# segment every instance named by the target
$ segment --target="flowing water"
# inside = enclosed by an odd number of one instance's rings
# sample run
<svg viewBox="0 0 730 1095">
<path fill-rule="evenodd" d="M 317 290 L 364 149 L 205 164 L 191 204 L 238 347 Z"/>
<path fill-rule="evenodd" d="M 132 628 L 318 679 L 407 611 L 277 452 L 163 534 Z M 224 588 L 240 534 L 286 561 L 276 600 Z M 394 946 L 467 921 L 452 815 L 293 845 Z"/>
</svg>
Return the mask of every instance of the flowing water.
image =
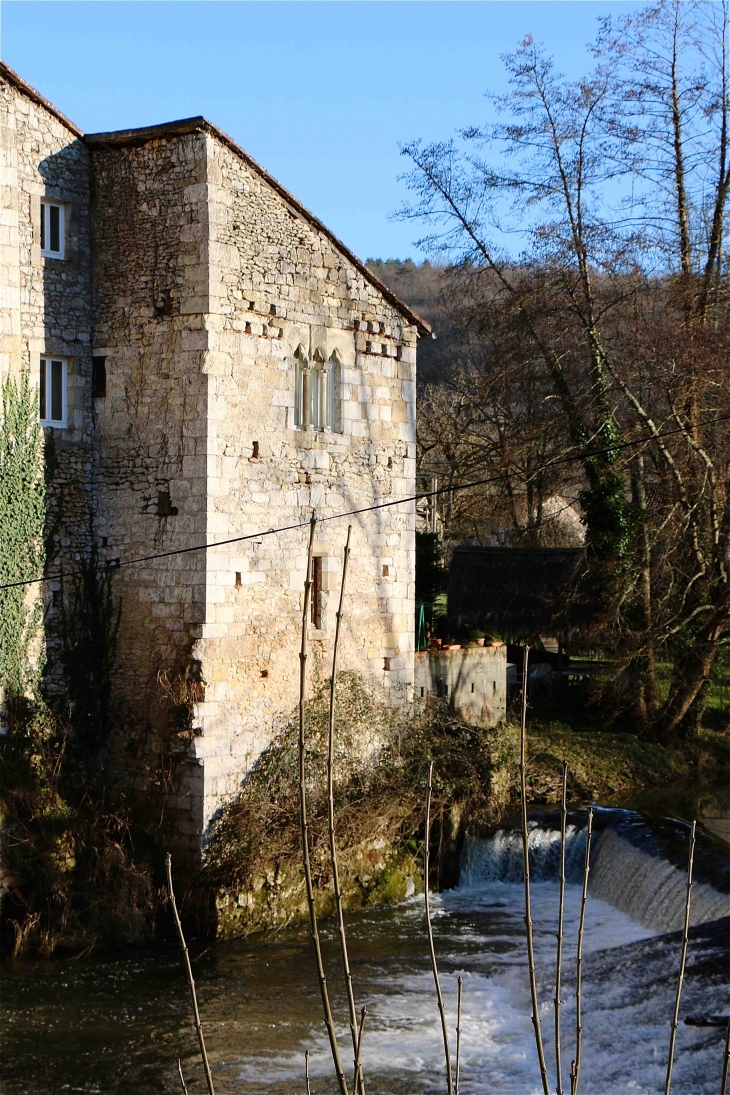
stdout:
<svg viewBox="0 0 730 1095">
<path fill-rule="evenodd" d="M 4 1090 L 8 1095 L 58 1095 L 62 1092 L 147 1094 L 179 1091 L 174 1062 L 180 1055 L 191 1095 L 205 1089 L 190 1018 L 186 984 L 178 952 L 172 950 L 119 957 L 8 964 L 3 980 Z M 659 833 L 627 811 L 611 811 L 597 817 L 584 950 L 584 1041 L 581 1091 L 588 1095 L 635 1095 L 662 1092 L 679 954 L 685 880 L 680 864 L 687 847 L 681 824 Z M 517 831 L 503 830 L 484 840 L 466 842 L 459 888 L 433 897 L 434 927 L 453 1050 L 457 975 L 464 978 L 461 1092 L 530 1095 L 542 1091 L 535 1058 L 524 943 L 521 844 Z M 297 928 L 270 937 L 213 946 L 193 962 L 218 1095 L 303 1092 L 303 1052 L 309 1048 L 314 1095 L 334 1092 L 307 932 Z M 443 1049 L 424 932 L 423 899 L 415 897 L 395 908 L 349 915 L 348 931 L 357 1002 L 369 1006 L 363 1056 L 369 1095 L 445 1091 Z M 727 942 L 730 906 L 726 863 L 717 845 L 700 839 L 689 956 L 680 1017 L 728 1014 Z M 559 836 L 548 820 L 532 828 L 533 909 L 543 1037 L 554 1091 L 553 994 Z M 672 1091 L 677 1095 L 709 1095 L 719 1090 L 724 1030 L 680 1023 Z M 572 814 L 568 837 L 563 1010 L 564 1081 L 574 1046 L 574 968 L 585 835 L 580 816 Z M 346 1017 L 338 977 L 338 954 L 329 924 L 325 926 L 325 957 L 338 1018 Z M 343 1061 L 352 1063 L 345 1022 L 340 1026 Z"/>
</svg>

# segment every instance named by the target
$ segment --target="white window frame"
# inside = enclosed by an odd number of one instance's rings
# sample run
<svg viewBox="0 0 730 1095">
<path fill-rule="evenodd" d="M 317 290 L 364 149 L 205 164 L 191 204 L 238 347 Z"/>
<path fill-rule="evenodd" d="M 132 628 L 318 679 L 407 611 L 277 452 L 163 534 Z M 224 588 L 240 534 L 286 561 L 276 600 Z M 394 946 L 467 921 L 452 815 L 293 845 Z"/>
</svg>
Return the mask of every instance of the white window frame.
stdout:
<svg viewBox="0 0 730 1095">
<path fill-rule="evenodd" d="M 43 427 L 64 429 L 67 425 L 68 393 L 68 363 L 66 359 L 56 355 L 49 354 L 40 356 L 39 381 L 39 405 L 40 423 Z M 54 363 L 61 364 L 61 418 L 49 417 L 48 411 L 52 413 L 50 394 L 50 382 Z M 41 402 L 45 397 L 46 413 L 45 417 L 41 412 Z"/>
<path fill-rule="evenodd" d="M 65 223 L 66 217 L 64 204 L 60 202 L 42 198 L 40 205 L 41 227 L 41 255 L 45 257 L 63 260 L 65 256 Z M 50 249 L 51 235 L 51 216 L 50 212 L 51 208 L 59 210 L 59 250 L 55 251 Z"/>
</svg>

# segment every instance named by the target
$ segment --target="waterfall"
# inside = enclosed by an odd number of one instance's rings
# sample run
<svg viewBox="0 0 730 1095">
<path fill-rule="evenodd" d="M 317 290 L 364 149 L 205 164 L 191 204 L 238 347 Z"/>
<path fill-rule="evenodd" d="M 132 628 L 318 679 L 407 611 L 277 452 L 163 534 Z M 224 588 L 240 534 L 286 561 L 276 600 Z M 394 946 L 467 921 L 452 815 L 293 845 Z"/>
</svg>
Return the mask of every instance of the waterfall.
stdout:
<svg viewBox="0 0 730 1095">
<path fill-rule="evenodd" d="M 610 826 L 595 835 L 592 843 L 589 893 L 627 914 L 637 923 L 661 932 L 679 930 L 683 922 L 686 893 L 686 874 L 659 855 L 654 855 L 635 845 Z M 467 837 L 462 854 L 460 888 L 475 888 L 491 882 L 521 883 L 523 869 L 521 832 L 515 829 L 498 831 L 487 839 Z M 559 872 L 560 833 L 554 829 L 543 829 L 531 821 L 529 837 L 531 879 L 536 882 L 556 880 Z M 730 897 L 706 882 L 696 880 L 693 884 L 691 922 L 695 926 L 730 914 Z M 585 829 L 571 825 L 566 832 L 566 875 L 569 882 L 577 883 L 581 880 L 585 850 Z"/>
<path fill-rule="evenodd" d="M 601 835 L 589 878 L 589 892 L 625 912 L 637 922 L 660 931 L 674 931 L 682 928 L 686 896 L 686 874 L 661 857 L 652 855 L 636 847 L 609 827 Z M 691 923 L 695 925 L 727 916 L 730 912 L 730 897 L 704 882 L 693 882 L 691 906 Z"/>
</svg>

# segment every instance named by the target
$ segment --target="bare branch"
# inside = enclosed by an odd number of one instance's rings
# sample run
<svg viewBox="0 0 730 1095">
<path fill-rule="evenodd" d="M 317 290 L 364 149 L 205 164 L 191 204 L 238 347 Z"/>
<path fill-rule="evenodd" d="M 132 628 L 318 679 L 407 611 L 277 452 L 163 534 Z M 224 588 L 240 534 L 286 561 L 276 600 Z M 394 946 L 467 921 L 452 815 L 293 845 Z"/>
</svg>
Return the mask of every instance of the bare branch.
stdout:
<svg viewBox="0 0 730 1095">
<path fill-rule="evenodd" d="M 664 1095 L 670 1095 L 671 1083 L 677 1031 L 679 1020 L 679 1013 L 688 945 L 688 936 L 690 921 L 693 861 L 696 836 L 696 821 L 693 821 L 691 830 L 688 861 L 686 899 L 680 965 L 678 976 L 674 1010 L 672 1021 Z"/>
<path fill-rule="evenodd" d="M 520 785 L 522 828 L 525 920 L 532 1013 L 532 1021 L 544 1095 L 549 1095 L 549 1086 L 542 1039 L 537 990 L 531 908 L 529 850 L 529 837 L 527 811 L 526 772 L 526 727 L 529 647 L 525 644 L 523 666 L 523 682 L 520 742 Z"/>
<path fill-rule="evenodd" d="M 340 1059 L 322 956 L 315 903 L 309 849 L 307 806 L 306 800 L 305 733 L 306 668 L 308 653 L 308 634 L 312 577 L 312 563 L 316 518 L 313 514 L 311 519 L 307 558 L 307 565 L 303 603 L 300 660 L 299 721 L 299 776 L 300 822 L 303 865 L 310 920 L 310 931 L 315 958 L 326 1027 L 335 1070 L 341 1095 L 348 1095 L 347 1083 Z"/>
<path fill-rule="evenodd" d="M 178 934 L 182 951 L 188 982 L 193 1010 L 194 1024 L 198 1038 L 200 1051 L 206 1079 L 209 1095 L 215 1095 L 212 1073 L 209 1065 L 199 1012 L 195 985 L 187 946 L 175 899 L 172 880 L 171 854 L 167 853 L 166 858 L 166 870 L 168 894 L 175 924 Z"/>
<path fill-rule="evenodd" d="M 441 1021 L 446 1067 L 447 1095 L 453 1095 L 453 1090 L 451 1064 L 447 1026 L 434 945 L 433 931 L 430 913 L 430 890 L 429 879 L 430 857 L 430 816 L 432 789 L 433 761 L 429 761 L 428 774 L 424 847 L 424 890 L 425 908 L 428 942 L 439 1012 Z"/>
</svg>

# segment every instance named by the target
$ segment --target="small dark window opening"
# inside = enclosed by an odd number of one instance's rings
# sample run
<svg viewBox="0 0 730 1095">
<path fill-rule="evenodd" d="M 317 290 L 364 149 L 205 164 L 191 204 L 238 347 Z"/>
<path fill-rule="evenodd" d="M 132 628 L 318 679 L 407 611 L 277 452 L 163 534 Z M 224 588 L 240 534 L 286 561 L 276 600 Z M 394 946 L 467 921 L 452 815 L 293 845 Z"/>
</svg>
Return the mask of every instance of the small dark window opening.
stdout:
<svg viewBox="0 0 730 1095">
<path fill-rule="evenodd" d="M 171 505 L 171 497 L 169 491 L 158 491 L 158 501 L 157 516 L 164 517 L 173 516 L 178 514 L 178 508 Z"/>
<path fill-rule="evenodd" d="M 242 584 L 241 579 L 241 572 L 235 572 L 235 588 L 241 588 Z"/>
<path fill-rule="evenodd" d="M 382 570 L 382 574 L 384 577 L 389 576 L 389 566 L 387 565 L 383 565 Z"/>
<path fill-rule="evenodd" d="M 252 456 L 255 459 L 259 457 L 259 441 L 253 441 Z"/>
<path fill-rule="evenodd" d="M 246 322 L 245 327 L 245 332 L 246 334 L 250 334 L 252 333 L 252 329 L 251 324 L 250 322 Z"/>
<path fill-rule="evenodd" d="M 270 313 L 273 317 L 277 315 L 277 308 L 275 304 L 271 304 L 270 307 Z"/>
<path fill-rule="evenodd" d="M 322 590 L 323 558 L 317 556 L 312 559 L 311 611 L 311 622 L 313 627 L 318 630 L 321 629 L 322 621 Z"/>
<path fill-rule="evenodd" d="M 106 547 L 108 546 L 108 537 L 106 536 L 102 536 L 101 539 L 101 546 L 105 548 Z"/>
<path fill-rule="evenodd" d="M 421 687 L 420 692 L 421 697 L 423 698 L 425 693 L 425 688 L 423 687 Z"/>
<path fill-rule="evenodd" d="M 493 693 L 496 693 L 497 689 L 497 682 L 495 681 L 493 681 Z"/>
<path fill-rule="evenodd" d="M 389 671 L 391 668 L 391 659 L 388 657 L 384 657 L 383 662 L 384 660 L 384 665 L 383 667 L 385 671 Z"/>
<path fill-rule="evenodd" d="M 106 396 L 106 357 L 100 356 L 94 356 L 92 359 L 92 397 L 97 398 L 102 398 Z"/>
<path fill-rule="evenodd" d="M 471 688 L 471 693 L 474 693 L 475 689 L 475 686 L 473 682 L 472 681 Z"/>
<path fill-rule="evenodd" d="M 387 466 L 391 470 L 393 466 L 393 461 L 392 457 L 388 457 Z"/>
<path fill-rule="evenodd" d="M 61 607 L 62 601 L 61 590 L 52 590 L 52 603 L 53 607 Z"/>
<path fill-rule="evenodd" d="M 255 308 L 255 301 L 249 301 L 248 308 L 248 310 L 252 310 L 252 312 Z"/>
<path fill-rule="evenodd" d="M 60 233 L 60 210 L 58 206 L 51 205 L 49 208 L 49 220 L 50 236 L 49 249 L 52 251 L 61 252 Z"/>
</svg>

